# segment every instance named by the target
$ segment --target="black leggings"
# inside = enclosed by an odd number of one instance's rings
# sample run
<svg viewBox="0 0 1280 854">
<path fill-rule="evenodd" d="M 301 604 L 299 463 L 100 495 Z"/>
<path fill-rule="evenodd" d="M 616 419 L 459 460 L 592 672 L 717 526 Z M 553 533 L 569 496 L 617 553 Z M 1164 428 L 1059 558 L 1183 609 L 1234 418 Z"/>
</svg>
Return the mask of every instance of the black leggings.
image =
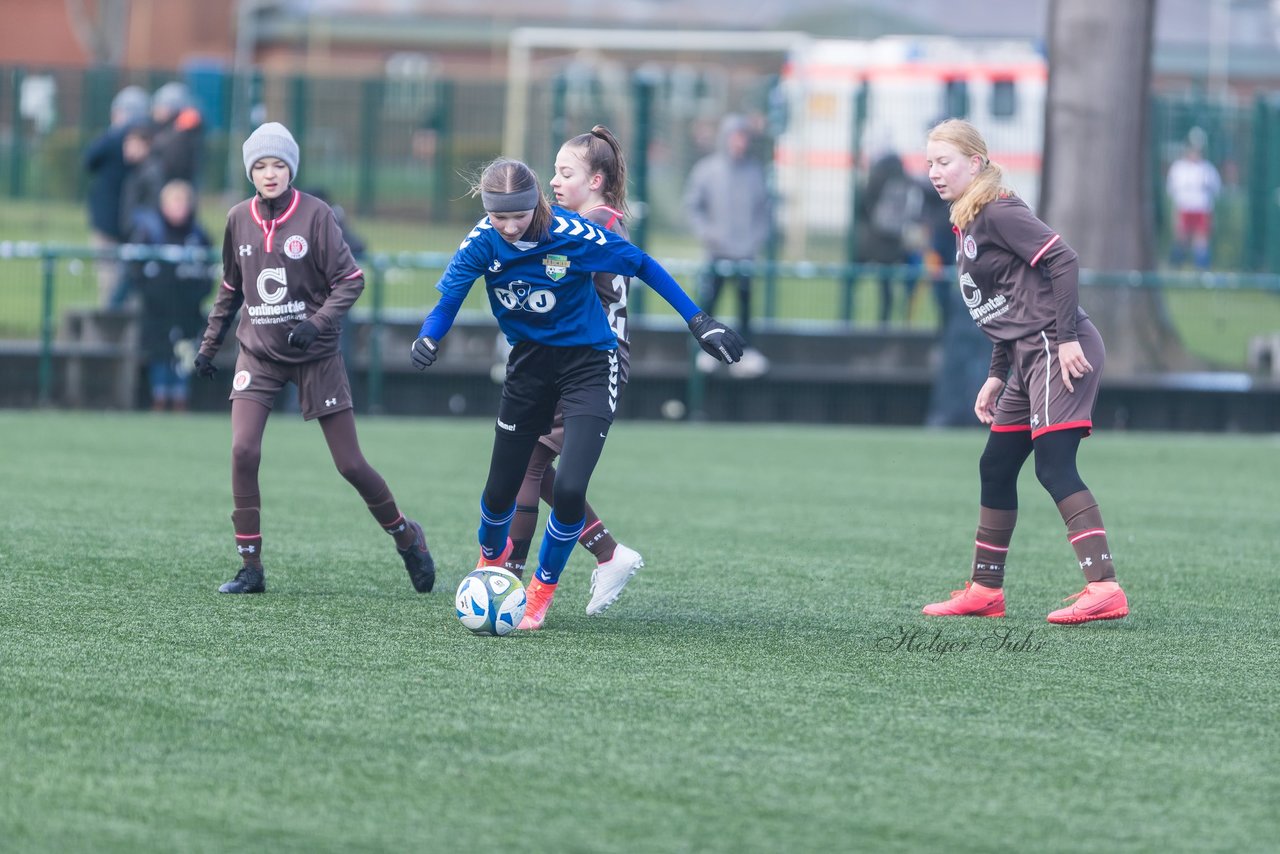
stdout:
<svg viewBox="0 0 1280 854">
<path fill-rule="evenodd" d="M 982 506 L 999 510 L 1017 510 L 1017 482 L 1022 466 L 1034 449 L 1036 477 L 1056 503 L 1087 488 L 1078 474 L 1076 459 L 1079 443 L 1085 434 L 1082 429 L 1049 431 L 1033 441 L 1029 431 L 991 432 L 979 462 Z"/>
<path fill-rule="evenodd" d="M 592 474 L 602 452 L 610 423 L 607 419 L 588 415 L 566 416 L 564 443 L 555 480 L 552 507 L 556 519 L 571 526 L 584 518 L 587 488 Z M 483 495 L 485 506 L 495 513 L 506 512 L 515 501 L 538 436 L 530 434 L 511 434 L 497 427 L 488 478 Z"/>
</svg>

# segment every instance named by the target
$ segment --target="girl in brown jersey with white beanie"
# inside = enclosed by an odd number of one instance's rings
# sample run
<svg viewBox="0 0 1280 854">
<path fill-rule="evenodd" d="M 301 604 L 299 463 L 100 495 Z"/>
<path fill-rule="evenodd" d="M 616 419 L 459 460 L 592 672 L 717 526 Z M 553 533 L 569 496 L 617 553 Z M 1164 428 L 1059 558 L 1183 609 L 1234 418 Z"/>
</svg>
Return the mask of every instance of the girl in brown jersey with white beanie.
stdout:
<svg viewBox="0 0 1280 854">
<path fill-rule="evenodd" d="M 364 458 L 357 439 L 351 391 L 339 345 L 342 318 L 364 289 L 363 273 L 356 264 L 331 208 L 325 202 L 291 187 L 298 171 L 299 147 L 285 126 L 272 122 L 258 127 L 243 144 L 243 166 L 257 193 L 229 211 L 223 246 L 223 276 L 194 367 L 201 377 L 211 377 L 217 370 L 212 361 L 241 306 L 245 307 L 235 334 L 240 347 L 231 391 L 233 520 L 236 544 L 244 563 L 234 579 L 220 586 L 221 593 L 248 594 L 265 592 L 258 475 L 264 429 L 277 394 L 289 381 L 297 385 L 303 418 L 318 420 L 338 471 L 356 488 L 379 524 L 392 536 L 415 590 L 428 593 L 434 584 L 435 568 L 421 526 L 401 513 L 384 479 Z"/>
<path fill-rule="evenodd" d="M 981 501 L 971 580 L 948 600 L 924 606 L 927 616 L 1005 616 L 1003 580 L 1006 559 L 1017 516 L 1017 478 L 1024 462 L 1034 452 L 1036 477 L 1056 502 L 1086 582 L 1084 590 L 1068 599 L 1074 603 L 1047 615 L 1050 623 L 1071 624 L 1125 617 L 1128 613 L 1127 597 L 1117 582 L 1105 527 L 1096 501 L 1076 470 L 1079 441 L 1090 433 L 1105 349 L 1098 331 L 1078 305 L 1078 260 L 1074 251 L 1003 184 L 1003 170 L 989 159 L 985 141 L 973 124 L 952 118 L 935 126 L 928 135 L 926 154 L 930 181 L 942 199 L 951 203 L 951 218 L 957 237 L 957 269 L 962 295 L 973 319 L 994 343 L 989 377 L 974 402 L 976 415 L 992 428 L 980 461 Z"/>
</svg>

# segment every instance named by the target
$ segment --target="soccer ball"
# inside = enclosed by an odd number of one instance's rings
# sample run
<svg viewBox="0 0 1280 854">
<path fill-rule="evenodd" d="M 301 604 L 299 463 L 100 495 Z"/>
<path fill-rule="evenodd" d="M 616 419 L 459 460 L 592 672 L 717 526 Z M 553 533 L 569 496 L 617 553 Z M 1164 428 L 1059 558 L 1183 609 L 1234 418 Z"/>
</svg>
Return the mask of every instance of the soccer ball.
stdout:
<svg viewBox="0 0 1280 854">
<path fill-rule="evenodd" d="M 515 630 L 524 615 L 526 604 L 525 588 L 519 578 L 507 570 L 497 567 L 476 568 L 463 579 L 457 590 L 455 601 L 457 617 L 464 627 L 477 635 L 504 636 Z"/>
</svg>

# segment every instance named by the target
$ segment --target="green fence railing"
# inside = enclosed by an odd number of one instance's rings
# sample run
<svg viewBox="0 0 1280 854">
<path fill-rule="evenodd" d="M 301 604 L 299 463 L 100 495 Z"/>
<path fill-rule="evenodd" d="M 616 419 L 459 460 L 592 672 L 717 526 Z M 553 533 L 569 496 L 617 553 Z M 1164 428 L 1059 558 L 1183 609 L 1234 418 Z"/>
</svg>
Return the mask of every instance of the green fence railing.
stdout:
<svg viewBox="0 0 1280 854">
<path fill-rule="evenodd" d="M 217 280 L 218 252 L 175 246 L 124 245 L 114 250 L 96 250 L 91 247 L 0 241 L 0 273 L 10 263 L 27 261 L 38 274 L 38 287 L 28 274 L 16 288 L 0 275 L 0 316 L 10 321 L 17 313 L 9 308 L 12 295 L 21 288 L 32 296 L 38 290 L 38 316 L 23 330 L 7 322 L 0 338 L 38 341 L 39 401 L 47 403 L 51 398 L 57 312 L 71 307 L 59 295 L 59 271 L 103 260 L 124 262 L 154 260 L 209 263 L 211 283 Z M 884 275 L 909 284 L 929 282 L 929 274 L 919 266 L 805 262 L 767 261 L 763 262 L 720 262 L 716 272 L 727 275 L 742 272 L 751 276 L 764 288 L 821 291 L 827 302 L 810 300 L 803 311 L 781 315 L 773 311 L 761 312 L 758 322 L 762 328 L 794 332 L 855 330 L 875 323 L 852 314 L 852 290 L 857 286 L 875 285 Z M 1280 275 L 1255 273 L 1127 271 L 1082 270 L 1080 283 L 1087 288 L 1139 288 L 1191 294 L 1256 293 L 1266 296 L 1269 315 L 1251 318 L 1258 334 L 1280 330 L 1280 298 Z M 380 334 L 390 313 L 424 312 L 428 306 L 421 299 L 392 305 L 388 298 L 391 279 L 409 273 L 437 273 L 446 267 L 452 254 L 437 252 L 374 253 L 361 261 L 368 285 L 359 314 L 372 328 L 367 349 L 370 405 L 375 411 L 380 407 L 385 368 Z M 664 267 L 689 284 L 708 271 L 705 263 L 686 259 L 662 259 Z M 662 325 L 673 320 L 661 300 L 651 300 L 653 312 L 633 312 L 634 320 Z M 691 398 L 700 393 L 701 374 L 690 370 Z M 780 302 L 774 294 L 760 303 L 777 306 Z M 717 312 L 733 323 L 731 310 Z M 429 299 L 435 292 L 425 290 L 416 295 Z M 474 288 L 473 296 L 482 301 L 482 288 Z M 955 279 L 949 269 L 943 272 L 948 281 Z M 83 308 L 94 303 L 86 301 L 76 305 Z M 487 304 L 477 300 L 476 309 Z"/>
</svg>

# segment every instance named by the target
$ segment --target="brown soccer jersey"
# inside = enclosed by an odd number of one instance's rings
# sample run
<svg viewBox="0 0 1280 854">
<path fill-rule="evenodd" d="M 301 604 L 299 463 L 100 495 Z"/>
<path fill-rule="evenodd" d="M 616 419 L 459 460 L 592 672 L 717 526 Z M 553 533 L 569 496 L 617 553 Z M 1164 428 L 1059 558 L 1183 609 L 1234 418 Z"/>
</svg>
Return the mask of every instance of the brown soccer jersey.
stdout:
<svg viewBox="0 0 1280 854">
<path fill-rule="evenodd" d="M 291 188 L 283 197 L 269 202 L 255 197 L 234 206 L 228 215 L 223 247 L 223 276 L 201 346 L 201 352 L 211 357 L 221 345 L 238 309 L 244 309 L 236 334 L 239 345 L 257 357 L 287 363 L 304 363 L 338 354 L 341 319 L 363 290 L 364 278 L 342 236 L 331 207 L 314 197 Z M 321 334 L 305 352 L 289 346 L 288 335 L 302 320 L 310 320 Z"/>
<path fill-rule="evenodd" d="M 1014 196 L 1005 196 L 984 205 L 966 231 L 958 231 L 957 265 L 962 295 L 972 318 L 995 344 L 990 375 L 1003 377 L 1009 367 L 1011 343 L 1044 333 L 1055 344 L 1076 340 L 1076 320 L 1088 317 L 1078 305 L 1078 269 L 1075 252 L 1051 228 L 1034 216 L 1024 201 Z"/>
<path fill-rule="evenodd" d="M 612 328 L 617 336 L 620 379 L 624 385 L 629 378 L 629 331 L 627 319 L 627 308 L 630 286 L 630 277 L 609 273 L 597 272 L 593 278 L 595 286 Z M 585 218 L 604 227 L 629 241 L 629 232 L 623 221 L 621 211 L 602 205 L 580 214 Z"/>
</svg>

